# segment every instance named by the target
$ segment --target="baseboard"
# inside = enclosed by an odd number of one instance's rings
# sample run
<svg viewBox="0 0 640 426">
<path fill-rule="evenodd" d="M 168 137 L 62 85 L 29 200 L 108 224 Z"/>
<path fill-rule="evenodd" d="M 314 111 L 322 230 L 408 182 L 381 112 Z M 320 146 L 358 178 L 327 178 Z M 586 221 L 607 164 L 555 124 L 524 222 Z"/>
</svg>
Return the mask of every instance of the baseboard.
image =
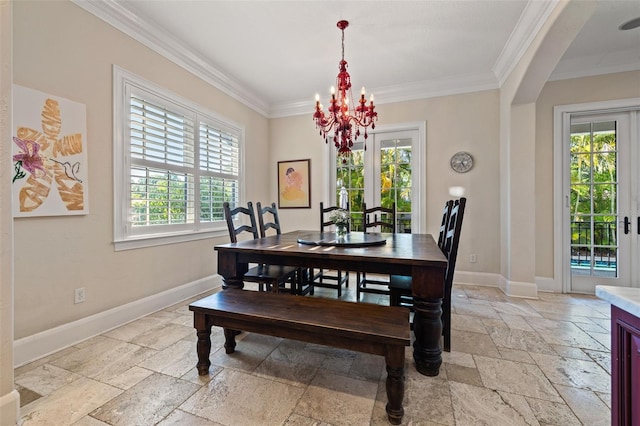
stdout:
<svg viewBox="0 0 640 426">
<path fill-rule="evenodd" d="M 29 336 L 14 341 L 14 367 L 20 366 L 103 333 L 187 299 L 221 286 L 222 281 L 220 275 L 214 275 L 189 283 L 174 288 L 106 311 Z"/>
<path fill-rule="evenodd" d="M 499 288 L 507 295 L 512 297 L 533 298 L 537 298 L 537 293 L 539 289 L 538 284 L 540 278 L 537 278 L 535 283 L 531 283 L 510 281 L 505 278 L 500 274 L 492 273 L 483 273 L 464 271 L 456 271 L 454 277 L 454 283 L 461 285 L 473 285 L 495 287 Z M 546 281 L 544 285 L 549 285 Z"/>
<path fill-rule="evenodd" d="M 0 396 L 0 424 L 9 426 L 10 425 L 18 425 L 20 417 L 20 396 L 18 392 L 14 389 L 8 393 L 4 395 Z"/>
<path fill-rule="evenodd" d="M 465 271 L 458 271 L 456 270 L 454 274 L 454 284 L 466 285 L 473 285 L 495 287 L 500 287 L 500 280 L 501 276 L 500 274 L 490 273 L 473 272 Z"/>
<path fill-rule="evenodd" d="M 557 283 L 554 278 L 546 277 L 536 277 L 536 284 L 539 290 L 537 291 L 558 293 L 562 293 L 562 287 L 561 283 Z"/>
<path fill-rule="evenodd" d="M 520 282 L 507 280 L 504 291 L 506 295 L 513 297 L 530 298 L 537 299 L 537 285 L 534 283 L 524 282 Z"/>
</svg>

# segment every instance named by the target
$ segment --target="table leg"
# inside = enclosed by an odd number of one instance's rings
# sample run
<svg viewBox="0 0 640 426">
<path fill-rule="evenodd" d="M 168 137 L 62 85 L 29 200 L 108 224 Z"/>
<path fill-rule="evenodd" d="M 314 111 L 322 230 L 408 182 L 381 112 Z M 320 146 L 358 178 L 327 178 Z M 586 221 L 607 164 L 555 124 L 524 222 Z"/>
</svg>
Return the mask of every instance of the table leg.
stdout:
<svg viewBox="0 0 640 426">
<path fill-rule="evenodd" d="M 395 425 L 400 424 L 404 414 L 404 410 L 402 405 L 404 396 L 404 347 L 398 346 L 388 347 L 385 355 L 386 369 L 387 373 L 386 388 L 388 402 L 385 408 L 387 413 L 389 422 Z"/>
<path fill-rule="evenodd" d="M 225 352 L 228 354 L 234 353 L 236 345 L 235 338 L 236 335 L 239 334 L 236 330 L 229 329 L 224 327 L 223 332 L 224 330 L 225 342 L 224 346 L 225 348 Z"/>
<path fill-rule="evenodd" d="M 197 347 L 198 361 L 196 366 L 199 375 L 204 375 L 208 374 L 208 371 L 211 364 L 209 357 L 211 346 L 211 342 L 210 338 L 211 332 L 211 325 L 206 315 L 198 312 L 194 312 L 194 327 L 196 328 L 198 340 L 197 341 Z"/>
<path fill-rule="evenodd" d="M 223 282 L 222 286 L 223 290 L 230 288 L 243 289 L 244 285 L 242 278 L 235 278 L 237 277 L 227 278 L 223 277 Z"/>
<path fill-rule="evenodd" d="M 413 358 L 416 364 L 416 368 L 421 374 L 429 376 L 437 376 L 442 362 L 440 340 L 442 333 L 442 323 L 441 319 L 442 311 L 441 306 L 442 299 L 430 299 L 432 300 L 421 299 L 414 296 L 414 331 L 415 337 Z"/>
<path fill-rule="evenodd" d="M 239 263 L 237 260 L 237 255 L 233 253 L 222 252 L 218 252 L 218 272 L 223 278 L 222 289 L 233 288 L 242 289 L 244 286 L 242 279 L 244 275 L 248 270 L 248 263 Z"/>
</svg>

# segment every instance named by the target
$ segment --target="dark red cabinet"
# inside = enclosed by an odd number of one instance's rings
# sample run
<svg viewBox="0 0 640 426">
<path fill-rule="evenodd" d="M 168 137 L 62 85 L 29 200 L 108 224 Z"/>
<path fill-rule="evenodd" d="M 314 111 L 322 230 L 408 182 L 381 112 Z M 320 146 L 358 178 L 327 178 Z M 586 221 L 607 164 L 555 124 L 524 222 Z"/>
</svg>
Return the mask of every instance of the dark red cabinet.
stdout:
<svg viewBox="0 0 640 426">
<path fill-rule="evenodd" d="M 612 338 L 611 354 L 612 360 L 612 425 L 629 426 L 640 426 L 640 318 L 639 318 L 613 305 L 611 306 Z"/>
</svg>

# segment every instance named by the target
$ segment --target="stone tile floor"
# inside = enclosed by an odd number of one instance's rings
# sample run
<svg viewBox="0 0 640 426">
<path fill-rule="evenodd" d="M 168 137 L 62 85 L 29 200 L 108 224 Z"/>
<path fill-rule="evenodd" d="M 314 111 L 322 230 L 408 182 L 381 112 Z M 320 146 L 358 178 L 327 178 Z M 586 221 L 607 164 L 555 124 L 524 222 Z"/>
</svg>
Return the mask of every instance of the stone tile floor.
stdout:
<svg viewBox="0 0 640 426">
<path fill-rule="evenodd" d="M 213 327 L 210 375 L 199 377 L 196 370 L 196 337 L 188 305 L 191 299 L 16 369 L 14 382 L 21 395 L 23 425 L 163 425 L 388 425 L 384 408 L 386 402 L 384 361 L 381 357 L 250 333 L 239 335 L 236 354 L 224 354 L 222 329 Z M 412 358 L 412 347 L 406 349 L 406 383 L 403 425 L 610 425 L 610 305 L 592 296 L 540 293 L 538 300 L 509 298 L 496 288 L 455 285 L 452 297 L 452 352 L 443 354 L 443 363 L 439 377 L 426 377 L 417 373 Z M 388 304 L 387 296 L 364 294 L 368 302 Z M 317 288 L 315 297 L 336 297 L 335 290 Z M 353 283 L 341 298 L 355 301 L 355 291 Z"/>
</svg>

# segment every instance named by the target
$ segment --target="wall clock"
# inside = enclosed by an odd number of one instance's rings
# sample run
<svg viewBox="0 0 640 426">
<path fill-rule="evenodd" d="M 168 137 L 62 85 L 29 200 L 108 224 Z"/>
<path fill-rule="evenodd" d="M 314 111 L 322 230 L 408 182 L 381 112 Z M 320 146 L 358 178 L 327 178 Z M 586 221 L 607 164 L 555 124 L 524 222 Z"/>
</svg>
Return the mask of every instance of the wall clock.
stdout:
<svg viewBox="0 0 640 426">
<path fill-rule="evenodd" d="M 459 173 L 464 173 L 469 171 L 473 166 L 473 158 L 468 152 L 461 151 L 454 154 L 451 158 L 450 162 L 451 168 L 455 171 Z"/>
</svg>

